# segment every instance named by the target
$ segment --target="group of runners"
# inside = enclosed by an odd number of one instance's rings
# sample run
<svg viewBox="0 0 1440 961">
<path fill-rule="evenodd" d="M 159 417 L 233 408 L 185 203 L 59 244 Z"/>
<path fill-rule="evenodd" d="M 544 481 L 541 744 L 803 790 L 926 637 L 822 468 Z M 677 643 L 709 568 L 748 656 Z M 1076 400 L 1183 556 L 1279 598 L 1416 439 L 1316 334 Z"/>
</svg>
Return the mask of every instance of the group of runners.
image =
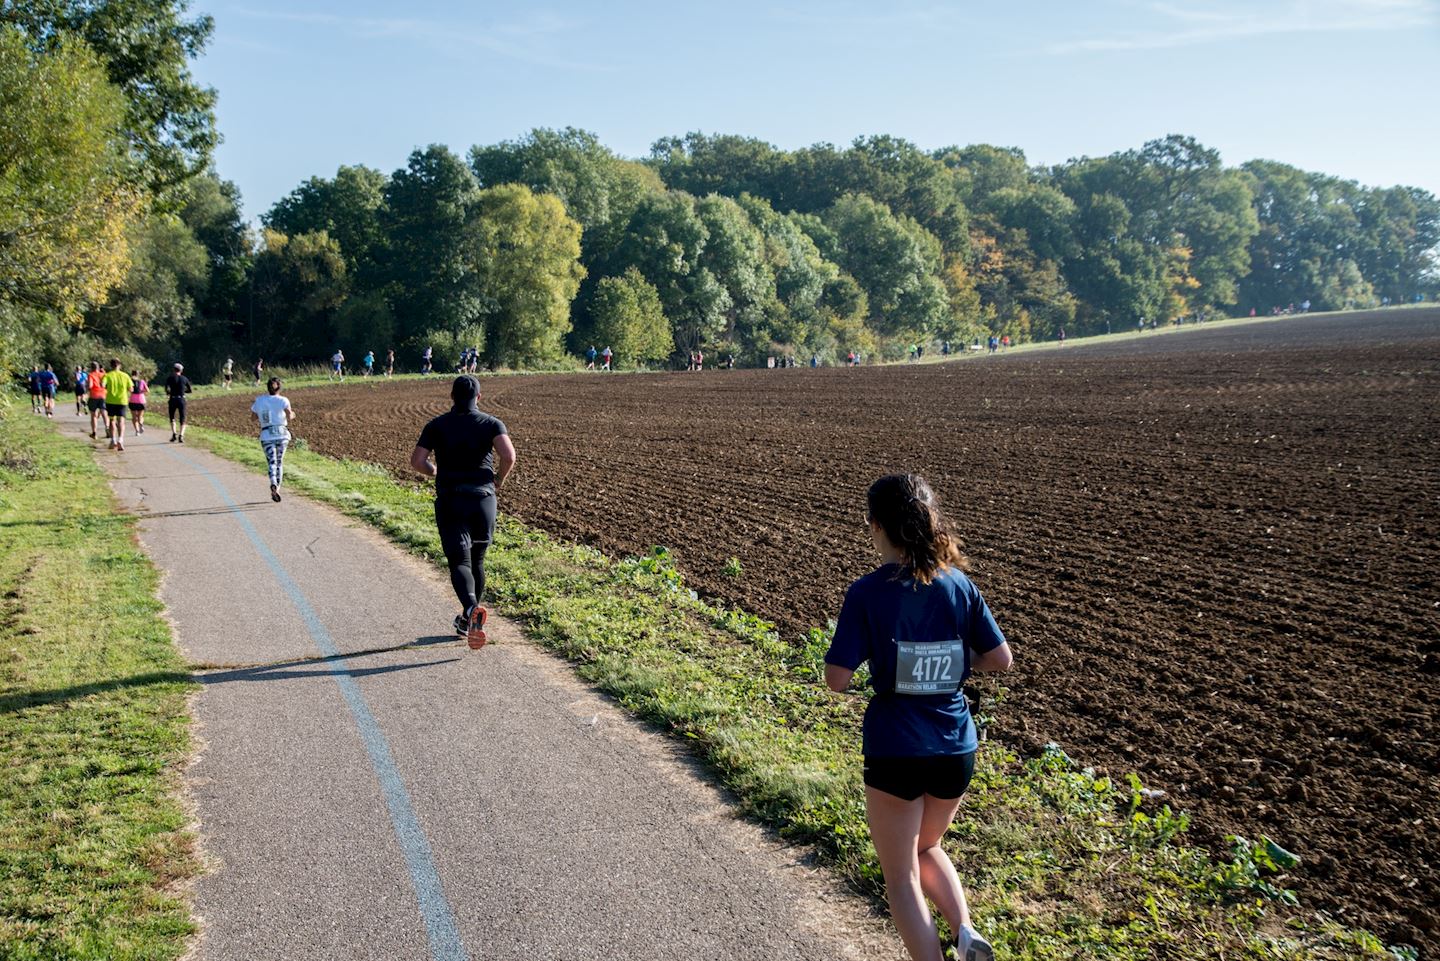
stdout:
<svg viewBox="0 0 1440 961">
<path fill-rule="evenodd" d="M 940 961 L 951 948 L 965 961 L 993 961 L 993 950 L 973 925 L 963 886 L 941 843 L 970 784 L 979 743 L 975 721 L 963 685 L 973 673 L 1009 670 L 1012 652 L 982 596 L 968 576 L 958 536 L 927 482 L 917 474 L 890 474 L 869 485 L 864 517 L 879 565 L 849 585 L 825 659 L 824 683 L 835 693 L 848 690 L 860 665 L 869 663 L 868 683 L 874 690 L 864 716 L 861 747 L 867 822 L 884 877 L 891 913 L 910 956 L 917 961 Z M 409 459 L 412 470 L 435 480 L 434 515 L 459 608 L 451 625 L 473 650 L 486 645 L 485 556 L 494 536 L 499 494 L 516 466 L 517 454 L 505 423 L 480 408 L 481 384 L 471 373 L 461 373 L 450 385 L 451 410 L 425 423 Z M 105 374 L 96 362 L 75 373 L 78 415 L 82 391 L 88 400 L 94 438 L 102 411 L 112 447 L 123 451 L 125 412 L 130 411 L 141 432 L 148 384 L 113 358 Z M 284 459 L 296 411 L 273 375 L 250 409 L 266 457 L 272 500 L 280 502 Z M 177 362 L 165 383 L 174 442 L 183 443 L 190 382 Z M 53 373 L 31 379 L 42 387 L 37 410 L 53 413 Z M 942 945 L 930 904 L 944 917 L 954 941 Z"/>
<path fill-rule="evenodd" d="M 105 368 L 96 360 L 74 368 L 69 377 L 75 400 L 75 416 L 89 416 L 89 435 L 97 441 L 103 431 L 109 449 L 124 452 L 127 420 L 135 435 L 146 433 L 145 417 L 152 385 L 137 367 L 126 371 L 119 358 L 111 358 Z M 163 385 L 167 398 L 172 442 L 183 443 L 187 417 L 187 395 L 194 389 L 181 364 L 177 363 Z M 60 379 L 50 364 L 33 367 L 28 380 L 33 412 L 53 418 Z"/>
<path fill-rule="evenodd" d="M 600 365 L 599 369 L 608 371 L 613 369 L 613 362 L 614 354 L 610 346 L 606 345 L 600 352 L 596 348 L 592 343 L 586 351 L 586 370 L 597 370 L 597 359 Z"/>
</svg>

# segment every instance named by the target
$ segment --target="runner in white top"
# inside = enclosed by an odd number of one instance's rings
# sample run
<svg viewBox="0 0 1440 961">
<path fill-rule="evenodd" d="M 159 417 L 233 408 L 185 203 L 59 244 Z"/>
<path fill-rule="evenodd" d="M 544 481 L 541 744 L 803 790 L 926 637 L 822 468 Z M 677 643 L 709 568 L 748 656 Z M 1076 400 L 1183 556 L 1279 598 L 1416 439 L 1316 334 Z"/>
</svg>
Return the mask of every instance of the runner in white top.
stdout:
<svg viewBox="0 0 1440 961">
<path fill-rule="evenodd" d="M 289 399 L 280 394 L 281 380 L 272 376 L 267 383 L 268 394 L 257 398 L 251 408 L 252 418 L 260 427 L 260 442 L 265 453 L 269 469 L 270 489 L 272 501 L 281 502 L 280 489 L 283 477 L 283 457 L 291 437 L 288 427 L 295 415 Z"/>
</svg>

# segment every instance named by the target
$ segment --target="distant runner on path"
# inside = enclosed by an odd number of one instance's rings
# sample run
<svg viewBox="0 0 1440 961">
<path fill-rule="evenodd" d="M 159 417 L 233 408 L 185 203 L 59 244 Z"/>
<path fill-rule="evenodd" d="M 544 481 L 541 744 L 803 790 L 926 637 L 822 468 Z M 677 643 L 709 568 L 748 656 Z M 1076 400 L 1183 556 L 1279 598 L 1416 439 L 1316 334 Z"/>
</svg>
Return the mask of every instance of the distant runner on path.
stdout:
<svg viewBox="0 0 1440 961">
<path fill-rule="evenodd" d="M 76 416 L 82 416 L 85 411 L 85 404 L 88 387 L 88 377 L 83 367 L 76 367 L 73 375 L 74 391 L 76 402 Z"/>
<path fill-rule="evenodd" d="M 54 414 L 55 400 L 59 385 L 59 379 L 53 370 L 52 365 L 47 363 L 37 376 L 43 410 L 46 417 L 53 418 Z"/>
<path fill-rule="evenodd" d="M 92 439 L 97 439 L 97 423 L 105 423 L 104 409 L 106 392 L 103 382 L 103 376 L 98 362 L 92 361 L 89 365 L 89 371 L 87 375 L 87 404 L 90 421 L 90 435 Z"/>
<path fill-rule="evenodd" d="M 40 384 L 39 378 L 40 370 L 39 365 L 32 365 L 32 369 L 29 373 L 27 379 L 28 390 L 33 414 L 40 414 L 42 410 Z"/>
<path fill-rule="evenodd" d="M 475 376 L 461 375 L 452 382 L 452 410 L 430 421 L 424 428 L 409 461 L 414 471 L 436 478 L 435 518 L 450 571 L 452 585 L 463 611 L 453 622 L 457 634 L 465 635 L 472 650 L 483 647 L 487 639 L 483 626 L 489 611 L 481 604 L 485 587 L 484 556 L 492 540 L 496 517 L 497 492 L 515 465 L 517 455 L 504 423 L 479 409 L 480 385 Z"/>
<path fill-rule="evenodd" d="M 956 936 L 955 954 L 966 961 L 994 961 L 993 949 L 973 927 L 963 888 L 941 843 L 973 775 L 979 738 L 961 685 L 973 671 L 1005 671 L 1011 666 L 1011 653 L 981 594 L 962 572 L 968 564 L 930 486 L 917 474 L 895 474 L 880 478 L 868 489 L 866 517 L 882 566 L 850 584 L 826 658 L 825 681 L 832 691 L 844 692 L 860 664 L 869 661 L 874 695 L 867 706 L 862 729 L 867 820 L 884 877 L 891 914 L 911 957 L 917 961 L 941 961 L 943 952 L 926 898 L 935 904 Z"/>
<path fill-rule="evenodd" d="M 131 372 L 133 384 L 131 393 L 128 400 L 128 405 L 133 425 L 137 434 L 145 433 L 144 422 L 144 414 L 148 400 L 149 384 L 137 368 Z"/>
<path fill-rule="evenodd" d="M 134 387 L 132 377 L 121 368 L 121 361 L 117 358 L 111 358 L 109 372 L 104 375 L 102 382 L 105 389 L 105 407 L 110 434 L 110 447 L 120 452 L 124 452 L 124 431 L 129 399 Z"/>
<path fill-rule="evenodd" d="M 166 379 L 165 388 L 168 399 L 168 415 L 172 431 L 170 442 L 184 443 L 184 436 L 187 416 L 187 400 L 186 395 L 192 391 L 192 385 L 188 378 L 183 375 L 184 366 L 180 363 L 174 363 L 172 374 Z"/>
<path fill-rule="evenodd" d="M 289 400 L 279 393 L 282 384 L 279 378 L 272 376 L 267 383 L 268 394 L 257 397 L 251 408 L 252 418 L 260 427 L 259 439 L 267 460 L 272 501 L 279 503 L 282 499 L 280 489 L 283 479 L 283 458 L 291 436 L 287 426 L 296 416 Z"/>
</svg>

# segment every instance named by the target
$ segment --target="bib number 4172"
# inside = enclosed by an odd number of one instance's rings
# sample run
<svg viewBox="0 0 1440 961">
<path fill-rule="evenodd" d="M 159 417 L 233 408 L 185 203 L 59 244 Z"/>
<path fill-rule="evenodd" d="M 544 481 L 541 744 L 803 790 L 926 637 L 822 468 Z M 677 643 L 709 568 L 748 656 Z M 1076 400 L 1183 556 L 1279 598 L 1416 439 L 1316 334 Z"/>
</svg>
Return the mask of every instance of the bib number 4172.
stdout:
<svg viewBox="0 0 1440 961">
<path fill-rule="evenodd" d="M 964 661 L 963 640 L 954 640 L 932 643 L 897 643 L 896 693 L 905 694 L 926 694 L 953 693 L 958 690 L 962 677 Z"/>
</svg>

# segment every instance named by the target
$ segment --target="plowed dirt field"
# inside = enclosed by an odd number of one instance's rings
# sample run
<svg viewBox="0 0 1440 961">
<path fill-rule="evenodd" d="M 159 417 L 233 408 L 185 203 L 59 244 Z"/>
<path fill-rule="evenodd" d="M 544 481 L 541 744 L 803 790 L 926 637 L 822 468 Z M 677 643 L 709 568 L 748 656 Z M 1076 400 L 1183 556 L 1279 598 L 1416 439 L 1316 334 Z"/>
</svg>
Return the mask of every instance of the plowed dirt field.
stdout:
<svg viewBox="0 0 1440 961">
<path fill-rule="evenodd" d="M 883 471 L 916 470 L 928 475 L 965 537 L 974 576 L 1018 654 L 998 735 L 1028 750 L 1054 739 L 1076 758 L 1117 773 L 1133 770 L 1198 819 L 1201 841 L 1223 849 L 1223 834 L 1269 835 L 1305 858 L 1294 880 L 1304 898 L 1389 939 L 1440 949 L 1440 697 L 1440 310 L 1409 310 L 1265 322 L 947 363 L 881 368 L 487 378 L 482 406 L 506 421 L 521 460 L 501 509 L 555 534 L 624 554 L 666 544 L 700 592 L 774 619 L 793 636 L 836 615 L 846 584 L 874 564 L 862 519 L 865 486 Z M 447 379 L 297 391 L 297 431 L 315 451 L 376 461 L 406 478 L 406 461 L 425 419 L 447 408 Z M 196 402 L 195 421 L 247 434 L 249 396 Z"/>
</svg>

